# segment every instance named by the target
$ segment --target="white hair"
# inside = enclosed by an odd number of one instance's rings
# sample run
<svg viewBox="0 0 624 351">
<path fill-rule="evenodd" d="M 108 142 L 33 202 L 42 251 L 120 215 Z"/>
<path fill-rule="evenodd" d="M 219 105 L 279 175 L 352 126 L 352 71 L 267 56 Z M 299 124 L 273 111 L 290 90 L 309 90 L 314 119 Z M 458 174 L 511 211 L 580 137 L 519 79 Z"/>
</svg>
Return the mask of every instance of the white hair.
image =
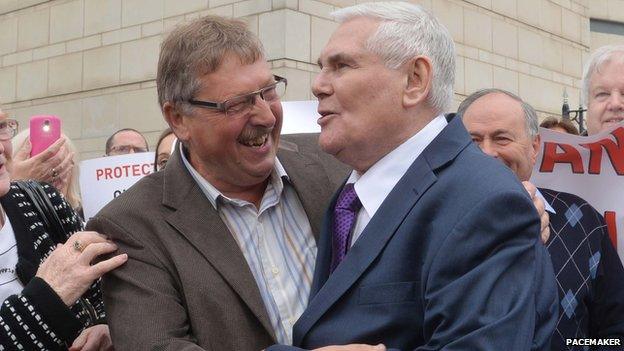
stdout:
<svg viewBox="0 0 624 351">
<path fill-rule="evenodd" d="M 599 48 L 591 55 L 586 65 L 585 65 L 582 79 L 581 98 L 582 103 L 586 106 L 589 104 L 589 92 L 591 79 L 594 73 L 599 71 L 603 64 L 614 60 L 618 60 L 624 65 L 624 45 L 608 45 Z"/>
<path fill-rule="evenodd" d="M 433 15 L 423 8 L 417 5 L 404 2 L 377 2 L 375 3 L 365 3 L 338 10 L 331 14 L 334 20 L 341 23 L 360 17 L 364 17 L 382 21 L 378 29 L 367 41 L 367 50 L 379 55 L 385 62 L 386 68 L 395 69 L 416 56 L 421 55 L 428 57 L 432 62 L 433 72 L 432 88 L 428 97 L 429 104 L 439 113 L 448 112 L 452 103 L 455 69 L 455 48 L 454 43 L 448 31 Z"/>
</svg>

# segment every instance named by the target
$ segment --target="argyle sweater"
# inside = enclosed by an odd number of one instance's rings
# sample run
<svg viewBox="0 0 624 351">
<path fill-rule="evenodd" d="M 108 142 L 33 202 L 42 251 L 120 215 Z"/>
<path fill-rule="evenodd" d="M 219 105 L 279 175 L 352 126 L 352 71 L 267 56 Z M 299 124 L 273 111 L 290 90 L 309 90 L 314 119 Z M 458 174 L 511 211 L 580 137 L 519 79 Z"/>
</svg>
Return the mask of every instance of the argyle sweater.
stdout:
<svg viewBox="0 0 624 351">
<path fill-rule="evenodd" d="M 16 272 L 24 287 L 21 293 L 7 298 L 0 307 L 0 350 L 66 350 L 83 328 L 104 320 L 104 311 L 99 281 L 93 284 L 78 302 L 70 310 L 46 282 L 35 276 L 38 267 L 53 250 L 57 243 L 52 239 L 30 200 L 16 185 L 12 184 L 9 193 L 0 198 L 0 202 L 10 221 L 15 233 L 18 251 L 18 260 Z M 53 187 L 47 184 L 41 184 L 50 199 L 67 233 L 73 233 L 82 229 L 82 223 L 71 207 Z"/>
<path fill-rule="evenodd" d="M 552 338 L 552 350 L 588 350 L 582 346 L 566 346 L 566 338 L 596 338 L 615 337 L 624 338 L 624 268 L 609 238 L 604 218 L 590 205 L 582 199 L 572 194 L 539 188 L 540 192 L 557 213 L 549 213 L 551 236 L 546 245 L 551 257 L 558 285 L 559 305 L 560 313 L 556 329 Z"/>
</svg>

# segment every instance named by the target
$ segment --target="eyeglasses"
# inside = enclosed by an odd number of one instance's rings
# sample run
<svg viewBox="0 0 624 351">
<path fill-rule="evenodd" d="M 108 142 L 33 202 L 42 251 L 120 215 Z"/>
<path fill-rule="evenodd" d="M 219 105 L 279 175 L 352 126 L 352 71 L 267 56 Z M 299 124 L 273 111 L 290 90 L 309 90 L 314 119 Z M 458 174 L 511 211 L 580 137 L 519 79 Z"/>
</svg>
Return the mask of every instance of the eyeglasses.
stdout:
<svg viewBox="0 0 624 351">
<path fill-rule="evenodd" d="M 225 113 L 226 117 L 231 117 L 233 118 L 243 116 L 249 113 L 255 104 L 257 95 L 268 103 L 277 102 L 285 94 L 288 79 L 274 75 L 275 82 L 261 89 L 242 95 L 233 97 L 222 102 L 215 102 L 196 100 L 192 99 L 187 101 L 189 104 L 200 107 L 219 111 Z"/>
<path fill-rule="evenodd" d="M 109 155 L 119 155 L 126 154 L 135 153 L 148 152 L 147 148 L 134 146 L 132 145 L 118 145 L 117 146 L 113 146 L 110 150 Z"/>
<path fill-rule="evenodd" d="M 14 119 L 4 119 L 6 120 L 0 121 L 0 140 L 9 140 L 13 138 L 17 133 L 19 125 L 18 121 Z"/>
</svg>

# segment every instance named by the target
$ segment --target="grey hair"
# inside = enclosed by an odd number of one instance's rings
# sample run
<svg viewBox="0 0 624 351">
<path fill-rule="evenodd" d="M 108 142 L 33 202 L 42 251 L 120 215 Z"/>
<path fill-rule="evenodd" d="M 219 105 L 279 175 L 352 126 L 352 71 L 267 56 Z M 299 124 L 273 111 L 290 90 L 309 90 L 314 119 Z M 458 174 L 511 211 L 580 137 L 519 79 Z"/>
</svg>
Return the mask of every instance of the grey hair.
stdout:
<svg viewBox="0 0 624 351">
<path fill-rule="evenodd" d="M 178 105 L 187 111 L 189 106 L 183 103 L 195 96 L 202 89 L 200 77 L 217 70 L 227 54 L 232 54 L 239 59 L 242 64 L 251 64 L 266 56 L 259 40 L 247 27 L 243 21 L 212 16 L 205 16 L 178 27 L 170 33 L 161 45 L 161 50 L 159 58 L 156 79 L 159 103 L 162 109 L 165 102 L 169 102 Z"/>
<path fill-rule="evenodd" d="M 341 23 L 360 17 L 364 17 L 382 21 L 378 29 L 368 40 L 366 49 L 378 55 L 382 58 L 389 69 L 396 69 L 409 60 L 418 55 L 425 55 L 432 61 L 433 73 L 432 88 L 428 97 L 429 104 L 439 113 L 447 112 L 452 104 L 455 69 L 455 48 L 454 43 L 448 31 L 433 15 L 423 8 L 417 5 L 404 2 L 372 2 L 357 5 L 338 10 L 331 14 L 334 20 Z"/>
<path fill-rule="evenodd" d="M 506 90 L 494 88 L 490 88 L 488 89 L 482 89 L 475 92 L 468 96 L 458 107 L 457 115 L 462 118 L 466 111 L 475 101 L 484 96 L 491 94 L 503 94 L 520 103 L 522 109 L 524 113 L 526 129 L 530 138 L 535 138 L 539 132 L 539 127 L 537 114 L 534 108 L 529 104 L 524 101 L 518 96 Z"/>
<path fill-rule="evenodd" d="M 615 59 L 619 58 L 622 63 L 624 63 L 624 45 L 608 45 L 599 48 L 592 54 L 584 68 L 582 80 L 581 93 L 581 101 L 586 107 L 589 103 L 589 92 L 591 79 L 594 73 L 599 71 L 602 65 Z"/>
</svg>

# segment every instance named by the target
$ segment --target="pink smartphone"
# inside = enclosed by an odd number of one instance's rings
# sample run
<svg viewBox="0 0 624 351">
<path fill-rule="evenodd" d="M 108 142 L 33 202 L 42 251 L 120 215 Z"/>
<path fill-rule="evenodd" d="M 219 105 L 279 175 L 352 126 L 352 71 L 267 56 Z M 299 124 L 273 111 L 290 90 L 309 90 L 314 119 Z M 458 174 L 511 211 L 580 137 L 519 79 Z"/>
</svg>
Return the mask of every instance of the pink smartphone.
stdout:
<svg viewBox="0 0 624 351">
<path fill-rule="evenodd" d="M 61 132 L 61 121 L 57 116 L 51 115 L 38 115 L 30 117 L 30 141 L 32 146 L 31 153 L 31 157 L 36 155 L 47 149 L 51 145 L 60 138 Z"/>
</svg>

